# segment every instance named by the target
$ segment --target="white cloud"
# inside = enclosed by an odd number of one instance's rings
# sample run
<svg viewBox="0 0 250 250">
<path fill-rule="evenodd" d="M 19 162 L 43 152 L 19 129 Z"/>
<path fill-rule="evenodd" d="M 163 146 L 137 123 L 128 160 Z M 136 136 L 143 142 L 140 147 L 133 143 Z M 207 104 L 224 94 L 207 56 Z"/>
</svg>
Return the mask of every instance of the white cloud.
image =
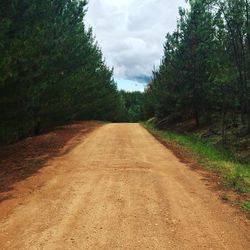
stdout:
<svg viewBox="0 0 250 250">
<path fill-rule="evenodd" d="M 135 79 L 142 76 L 146 76 L 150 75 L 154 65 L 158 65 L 162 55 L 165 36 L 167 32 L 171 32 L 175 29 L 179 6 L 186 7 L 185 0 L 89 0 L 88 10 L 86 18 L 87 24 L 92 27 L 105 58 L 109 66 L 114 67 L 115 73 L 115 77 L 126 79 Z"/>
</svg>

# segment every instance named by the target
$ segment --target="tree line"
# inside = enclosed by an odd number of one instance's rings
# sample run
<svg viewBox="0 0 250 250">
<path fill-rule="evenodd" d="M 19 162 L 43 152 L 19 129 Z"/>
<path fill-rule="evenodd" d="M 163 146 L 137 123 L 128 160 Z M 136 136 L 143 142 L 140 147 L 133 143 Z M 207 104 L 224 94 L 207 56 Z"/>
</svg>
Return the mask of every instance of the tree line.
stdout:
<svg viewBox="0 0 250 250">
<path fill-rule="evenodd" d="M 144 102 L 145 100 L 144 93 L 139 91 L 130 92 L 122 90 L 120 92 L 122 108 L 120 109 L 121 111 L 120 121 L 127 122 L 137 122 L 146 120 L 146 118 L 144 108 Z"/>
<path fill-rule="evenodd" d="M 90 28 L 86 28 L 84 21 L 87 5 L 87 0 L 3 0 L 0 4 L 0 116 L 0 143 L 12 142 L 30 135 L 34 135 L 58 125 L 67 123 L 73 120 L 85 120 L 90 119 L 116 121 L 133 122 L 155 117 L 159 123 L 173 123 L 194 119 L 197 126 L 207 123 L 211 123 L 219 119 L 221 123 L 221 132 L 223 137 L 228 126 L 241 127 L 246 133 L 250 130 L 250 0 L 190 0 L 188 9 L 180 8 L 178 21 L 175 31 L 167 34 L 164 46 L 164 54 L 159 68 L 153 71 L 152 79 L 146 88 L 145 93 L 118 91 L 113 78 L 113 70 L 106 65 L 101 51 Z"/>
<path fill-rule="evenodd" d="M 146 89 L 144 106 L 147 117 L 157 117 L 158 121 L 165 123 L 181 122 L 188 119 L 194 119 L 198 127 L 204 123 L 210 123 L 219 118 L 221 122 L 221 130 L 223 137 L 227 127 L 232 126 L 241 127 L 246 132 L 250 132 L 250 4 L 249 0 L 192 0 L 188 9 L 180 8 L 177 26 L 174 32 L 166 34 L 166 41 L 164 45 L 164 54 L 159 69 L 153 71 L 152 80 Z"/>
<path fill-rule="evenodd" d="M 90 28 L 86 28 L 84 24 L 84 17 L 86 13 L 87 0 L 2 0 L 0 4 L 0 86 L 0 142 L 4 143 L 14 141 L 27 136 L 36 134 L 53 127 L 73 120 L 94 119 L 115 121 L 119 119 L 122 107 L 121 98 L 113 78 L 113 70 L 106 65 L 101 51 Z"/>
</svg>

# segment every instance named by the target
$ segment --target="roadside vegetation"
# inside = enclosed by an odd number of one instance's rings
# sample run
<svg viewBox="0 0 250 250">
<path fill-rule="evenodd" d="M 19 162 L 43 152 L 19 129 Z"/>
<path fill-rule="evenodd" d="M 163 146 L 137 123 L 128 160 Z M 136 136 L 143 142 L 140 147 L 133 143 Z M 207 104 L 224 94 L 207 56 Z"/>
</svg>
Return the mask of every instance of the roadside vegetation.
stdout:
<svg viewBox="0 0 250 250">
<path fill-rule="evenodd" d="M 188 133 L 179 133 L 167 130 L 161 130 L 157 128 L 151 120 L 147 122 L 143 123 L 144 127 L 146 128 L 154 135 L 160 140 L 167 143 L 167 145 L 174 144 L 182 150 L 186 152 L 191 153 L 192 157 L 203 167 L 218 174 L 223 178 L 224 182 L 224 186 L 227 190 L 227 188 L 232 189 L 240 193 L 250 194 L 250 162 L 243 161 L 231 152 L 222 147 L 217 147 L 213 145 L 210 145 L 202 140 L 194 134 Z M 248 200 L 242 204 L 242 208 L 246 210 L 250 210 L 249 204 L 250 204 Z"/>
<path fill-rule="evenodd" d="M 250 212 L 250 201 L 247 201 L 243 203 L 242 208 L 244 210 L 248 212 Z"/>
</svg>

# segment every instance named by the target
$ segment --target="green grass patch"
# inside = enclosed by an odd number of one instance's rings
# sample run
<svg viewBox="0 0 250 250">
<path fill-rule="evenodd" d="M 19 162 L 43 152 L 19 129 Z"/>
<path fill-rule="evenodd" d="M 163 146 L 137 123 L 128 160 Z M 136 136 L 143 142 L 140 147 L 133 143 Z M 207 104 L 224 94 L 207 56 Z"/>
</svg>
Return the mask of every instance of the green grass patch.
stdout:
<svg viewBox="0 0 250 250">
<path fill-rule="evenodd" d="M 248 212 L 250 212 L 250 201 L 247 201 L 242 204 L 242 209 Z"/>
<path fill-rule="evenodd" d="M 197 157 L 200 164 L 205 167 L 215 172 L 224 177 L 224 182 L 226 187 L 232 188 L 238 192 L 246 193 L 250 192 L 250 163 L 243 163 L 238 159 L 230 152 L 222 148 L 211 145 L 204 142 L 197 136 L 190 134 L 181 134 L 169 131 L 165 131 L 155 128 L 153 124 L 149 122 L 147 122 L 142 125 L 149 130 L 154 134 L 159 137 L 163 140 L 167 142 L 172 142 L 176 143 L 189 152 L 190 152 Z"/>
</svg>

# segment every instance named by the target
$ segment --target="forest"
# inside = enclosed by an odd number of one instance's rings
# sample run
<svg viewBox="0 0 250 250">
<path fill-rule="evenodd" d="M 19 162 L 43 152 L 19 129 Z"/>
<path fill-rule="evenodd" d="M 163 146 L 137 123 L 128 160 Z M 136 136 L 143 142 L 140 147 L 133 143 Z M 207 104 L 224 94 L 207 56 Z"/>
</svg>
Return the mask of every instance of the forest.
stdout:
<svg viewBox="0 0 250 250">
<path fill-rule="evenodd" d="M 237 141 L 239 137 L 249 138 L 250 126 L 250 2 L 246 0 L 195 0 L 190 2 L 190 9 L 179 8 L 179 16 L 175 31 L 167 34 L 164 46 L 164 54 L 159 69 L 153 71 L 152 79 L 145 92 L 144 110 L 146 117 L 156 117 L 156 124 L 160 127 L 166 127 L 190 120 L 194 121 L 197 128 L 206 125 L 214 128 L 209 131 L 221 137 L 221 143 L 225 144 L 230 136 Z"/>
<path fill-rule="evenodd" d="M 197 127 L 210 124 L 216 127 L 215 133 L 221 136 L 222 145 L 227 141 L 227 131 L 233 128 L 235 137 L 249 135 L 250 127 L 250 4 L 248 0 L 190 0 L 188 9 L 180 8 L 175 32 L 167 34 L 164 46 L 164 52 L 159 68 L 153 71 L 151 80 L 145 89 L 144 93 L 119 91 L 114 80 L 113 71 L 106 63 L 91 28 L 87 28 L 84 23 L 87 7 L 87 0 L 46 0 L 42 1 L 16 0 L 11 1 L 3 0 L 1 4 L 0 43 L 0 143 L 9 143 L 30 136 L 35 135 L 59 125 L 68 123 L 75 120 L 99 120 L 115 122 L 137 122 L 154 118 L 156 125 L 164 128 L 191 120 L 195 121 Z"/>
<path fill-rule="evenodd" d="M 0 110 L 1 117 L 0 124 L 0 143 L 9 143 L 33 135 L 37 134 L 54 127 L 75 120 L 105 120 L 116 121 L 120 119 L 122 104 L 120 96 L 113 78 L 113 70 L 107 66 L 91 29 L 85 27 L 84 18 L 86 11 L 87 1 L 67 0 L 10 0 L 2 0 L 0 6 L 0 14 L 1 18 L 0 29 Z"/>
</svg>

